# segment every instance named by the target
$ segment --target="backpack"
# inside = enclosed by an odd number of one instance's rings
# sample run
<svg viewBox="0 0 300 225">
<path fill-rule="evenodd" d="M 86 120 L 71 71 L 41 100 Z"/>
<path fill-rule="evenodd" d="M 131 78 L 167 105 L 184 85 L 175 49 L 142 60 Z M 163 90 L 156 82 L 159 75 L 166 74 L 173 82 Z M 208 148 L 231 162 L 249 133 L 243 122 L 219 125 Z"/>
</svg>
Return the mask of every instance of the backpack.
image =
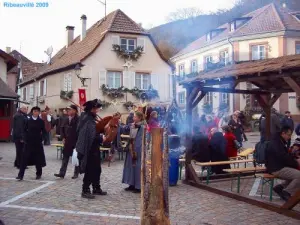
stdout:
<svg viewBox="0 0 300 225">
<path fill-rule="evenodd" d="M 265 164 L 265 159 L 266 151 L 268 147 L 269 141 L 265 141 L 263 142 L 259 142 L 255 145 L 254 158 L 256 163 L 259 164 Z"/>
</svg>

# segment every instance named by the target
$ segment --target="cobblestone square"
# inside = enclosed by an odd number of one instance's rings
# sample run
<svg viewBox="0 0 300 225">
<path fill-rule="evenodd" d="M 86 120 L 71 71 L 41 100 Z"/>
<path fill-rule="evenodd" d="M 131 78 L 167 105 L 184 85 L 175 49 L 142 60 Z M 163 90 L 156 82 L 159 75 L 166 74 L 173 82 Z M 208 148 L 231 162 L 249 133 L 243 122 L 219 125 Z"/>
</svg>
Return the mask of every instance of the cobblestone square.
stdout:
<svg viewBox="0 0 300 225">
<path fill-rule="evenodd" d="M 40 181 L 35 181 L 35 167 L 29 167 L 25 174 L 24 181 L 20 182 L 14 179 L 18 172 L 13 166 L 15 154 L 14 144 L 10 143 L 0 143 L 0 156 L 4 158 L 0 162 L 0 217 L 5 225 L 34 224 L 39 225 L 66 224 L 108 224 L 129 225 L 140 224 L 140 195 L 132 193 L 128 193 L 123 190 L 126 186 L 121 183 L 123 161 L 114 161 L 109 168 L 105 161 L 102 166 L 101 184 L 103 189 L 108 191 L 108 196 L 98 196 L 93 200 L 81 199 L 82 174 L 78 180 L 71 180 L 73 170 L 70 163 L 65 179 L 54 178 L 53 174 L 58 172 L 61 161 L 56 158 L 56 149 L 53 147 L 45 147 L 47 165 L 43 170 L 43 175 Z M 192 225 L 217 224 L 227 225 L 236 224 L 292 224 L 299 224 L 299 221 L 284 216 L 264 209 L 189 186 L 179 182 L 177 186 L 169 188 L 169 192 L 171 224 L 183 225 L 188 224 Z"/>
</svg>

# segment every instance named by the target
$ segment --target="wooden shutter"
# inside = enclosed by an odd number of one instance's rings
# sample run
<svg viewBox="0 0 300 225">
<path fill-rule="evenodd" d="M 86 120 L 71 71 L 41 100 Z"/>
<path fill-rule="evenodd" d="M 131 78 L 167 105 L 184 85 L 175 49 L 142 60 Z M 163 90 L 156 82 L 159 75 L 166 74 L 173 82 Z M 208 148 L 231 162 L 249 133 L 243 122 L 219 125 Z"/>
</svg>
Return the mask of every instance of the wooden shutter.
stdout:
<svg viewBox="0 0 300 225">
<path fill-rule="evenodd" d="M 41 96 L 41 91 L 40 93 L 41 87 L 41 81 L 39 81 L 38 84 L 38 96 Z"/>
<path fill-rule="evenodd" d="M 126 88 L 130 88 L 131 84 L 130 86 L 130 82 L 129 71 L 123 71 L 123 86 Z"/>
<path fill-rule="evenodd" d="M 146 39 L 144 38 L 137 38 L 137 48 L 139 46 L 143 47 L 143 52 L 145 52 L 145 49 L 146 45 L 145 47 L 146 43 Z"/>
<path fill-rule="evenodd" d="M 106 76 L 106 71 L 104 70 L 102 71 L 100 71 L 99 74 L 99 86 L 100 90 L 103 84 L 107 85 L 107 80 L 106 82 L 107 79 L 106 78 L 107 74 Z"/>
<path fill-rule="evenodd" d="M 129 77 L 129 87 L 127 88 L 131 89 L 135 87 L 135 72 L 131 71 L 128 71 Z"/>
<path fill-rule="evenodd" d="M 46 96 L 47 94 L 47 79 L 44 79 L 44 86 L 43 93 L 44 91 L 43 95 Z"/>
<path fill-rule="evenodd" d="M 151 76 L 151 83 L 152 87 L 158 91 L 159 91 L 159 75 L 157 74 L 153 74 L 149 75 Z M 164 82 L 162 81 L 161 81 L 162 83 Z"/>
<path fill-rule="evenodd" d="M 120 37 L 118 36 L 112 36 L 112 45 L 120 45 Z"/>
</svg>

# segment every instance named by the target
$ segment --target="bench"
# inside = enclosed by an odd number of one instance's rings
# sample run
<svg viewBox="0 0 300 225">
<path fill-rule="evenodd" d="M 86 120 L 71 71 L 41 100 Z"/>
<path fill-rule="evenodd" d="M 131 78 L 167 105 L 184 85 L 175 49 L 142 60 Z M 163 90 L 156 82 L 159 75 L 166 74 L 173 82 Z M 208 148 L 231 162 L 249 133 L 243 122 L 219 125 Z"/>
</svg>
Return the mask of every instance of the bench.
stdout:
<svg viewBox="0 0 300 225">
<path fill-rule="evenodd" d="M 249 155 L 253 154 L 255 150 L 256 149 L 250 148 L 243 150 L 242 152 L 238 153 L 237 157 L 230 157 L 231 160 L 244 159 L 248 159 Z"/>
<path fill-rule="evenodd" d="M 57 160 L 59 157 L 59 151 L 60 153 L 60 159 L 62 159 L 63 153 L 64 144 L 60 143 L 55 143 L 57 144 L 52 144 L 50 145 L 56 147 L 57 151 Z"/>
<path fill-rule="evenodd" d="M 106 152 L 108 154 L 110 152 L 111 148 L 109 147 L 110 148 L 101 146 L 99 148 L 101 156 L 101 160 L 102 158 L 104 160 L 106 157 Z"/>
<path fill-rule="evenodd" d="M 264 185 L 267 184 L 268 184 L 270 188 L 269 193 L 269 200 L 272 201 L 273 193 L 274 181 L 276 177 L 274 175 L 266 173 L 263 173 L 259 174 L 255 174 L 256 177 L 260 177 L 262 182 L 261 191 L 261 199 L 263 194 L 264 189 Z"/>
<path fill-rule="evenodd" d="M 223 169 L 223 171 L 228 173 L 232 175 L 236 175 L 237 175 L 237 193 L 240 193 L 240 178 L 243 173 L 248 173 L 265 172 L 266 170 L 266 168 L 264 167 L 250 167 L 246 168 L 241 168 L 227 169 Z M 231 181 L 231 192 L 232 190 L 232 189 L 234 177 L 232 176 Z"/>
<path fill-rule="evenodd" d="M 253 160 L 247 159 L 245 160 L 235 160 L 227 161 L 211 162 L 196 162 L 195 164 L 204 168 L 205 166 L 207 169 L 206 184 L 209 184 L 209 180 L 211 173 L 211 167 L 214 166 L 223 165 L 227 165 L 234 164 L 235 167 L 235 164 L 238 164 L 239 167 L 239 163 L 245 163 L 245 167 L 248 162 L 253 162 Z M 201 176 L 203 176 L 203 168 L 202 171 Z"/>
</svg>

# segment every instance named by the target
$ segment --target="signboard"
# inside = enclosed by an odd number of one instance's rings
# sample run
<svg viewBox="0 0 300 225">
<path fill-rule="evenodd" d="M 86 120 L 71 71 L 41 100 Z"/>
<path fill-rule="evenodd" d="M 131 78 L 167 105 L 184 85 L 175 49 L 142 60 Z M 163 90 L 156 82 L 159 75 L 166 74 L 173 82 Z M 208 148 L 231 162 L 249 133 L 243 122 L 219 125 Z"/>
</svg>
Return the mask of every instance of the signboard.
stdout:
<svg viewBox="0 0 300 225">
<path fill-rule="evenodd" d="M 82 108 L 83 105 L 86 101 L 86 90 L 84 89 L 78 89 L 79 97 L 79 104 Z"/>
</svg>

